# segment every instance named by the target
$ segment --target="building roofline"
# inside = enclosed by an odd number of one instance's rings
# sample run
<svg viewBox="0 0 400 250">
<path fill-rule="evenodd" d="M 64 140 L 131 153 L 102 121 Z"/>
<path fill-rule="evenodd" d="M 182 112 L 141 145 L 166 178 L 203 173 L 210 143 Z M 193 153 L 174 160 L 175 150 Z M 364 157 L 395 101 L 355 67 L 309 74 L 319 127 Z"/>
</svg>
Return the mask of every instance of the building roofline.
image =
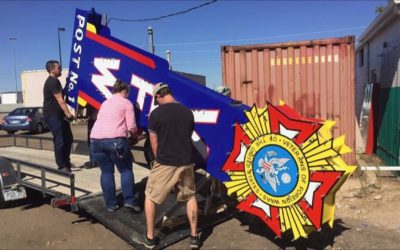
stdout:
<svg viewBox="0 0 400 250">
<path fill-rule="evenodd" d="M 389 2 L 382 13 L 378 15 L 362 34 L 360 36 L 358 39 L 359 43 L 358 47 L 362 47 L 363 45 L 369 41 L 378 34 L 390 23 L 398 16 L 400 15 L 400 0 L 394 0 Z"/>
</svg>

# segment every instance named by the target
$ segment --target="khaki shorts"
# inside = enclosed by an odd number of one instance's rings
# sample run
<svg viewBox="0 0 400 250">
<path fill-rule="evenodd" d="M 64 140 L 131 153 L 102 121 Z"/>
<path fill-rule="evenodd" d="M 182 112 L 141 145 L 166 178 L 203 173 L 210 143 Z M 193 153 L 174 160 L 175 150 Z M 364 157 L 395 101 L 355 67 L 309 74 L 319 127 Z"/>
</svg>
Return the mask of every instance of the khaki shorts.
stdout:
<svg viewBox="0 0 400 250">
<path fill-rule="evenodd" d="M 178 188 L 177 199 L 179 201 L 186 201 L 195 195 L 195 191 L 194 164 L 183 166 L 178 167 L 174 166 L 163 165 L 157 162 L 154 162 L 148 179 L 145 191 L 146 196 L 151 200 L 157 204 L 161 204 L 165 200 L 167 196 L 174 187 Z"/>
</svg>

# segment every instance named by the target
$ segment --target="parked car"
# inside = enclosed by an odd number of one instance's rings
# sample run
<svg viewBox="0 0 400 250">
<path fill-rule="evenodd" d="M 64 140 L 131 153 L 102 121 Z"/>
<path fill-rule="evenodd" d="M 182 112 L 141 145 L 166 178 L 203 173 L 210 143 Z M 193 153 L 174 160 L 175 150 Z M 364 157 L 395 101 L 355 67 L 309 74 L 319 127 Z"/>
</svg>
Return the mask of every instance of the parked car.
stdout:
<svg viewBox="0 0 400 250">
<path fill-rule="evenodd" d="M 43 111 L 42 107 L 25 107 L 23 108 L 18 108 L 14 110 L 4 117 L 2 121 L 1 128 L 9 133 L 7 134 L 12 134 L 20 130 L 27 130 L 32 132 L 41 133 L 48 127 L 44 120 Z"/>
</svg>

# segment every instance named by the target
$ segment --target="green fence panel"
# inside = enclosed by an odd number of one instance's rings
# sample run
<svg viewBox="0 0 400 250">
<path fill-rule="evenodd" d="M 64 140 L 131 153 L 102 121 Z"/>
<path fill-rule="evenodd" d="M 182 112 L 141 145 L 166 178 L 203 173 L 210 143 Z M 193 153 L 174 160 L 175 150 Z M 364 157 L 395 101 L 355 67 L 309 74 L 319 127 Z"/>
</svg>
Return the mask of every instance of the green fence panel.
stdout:
<svg viewBox="0 0 400 250">
<path fill-rule="evenodd" d="M 378 102 L 379 109 L 378 116 L 379 114 L 378 123 L 377 153 L 376 153 L 378 157 L 384 161 L 386 165 L 391 166 L 395 166 L 399 165 L 400 135 L 399 125 L 400 119 L 400 87 L 395 87 L 391 88 L 379 89 L 379 104 Z"/>
</svg>

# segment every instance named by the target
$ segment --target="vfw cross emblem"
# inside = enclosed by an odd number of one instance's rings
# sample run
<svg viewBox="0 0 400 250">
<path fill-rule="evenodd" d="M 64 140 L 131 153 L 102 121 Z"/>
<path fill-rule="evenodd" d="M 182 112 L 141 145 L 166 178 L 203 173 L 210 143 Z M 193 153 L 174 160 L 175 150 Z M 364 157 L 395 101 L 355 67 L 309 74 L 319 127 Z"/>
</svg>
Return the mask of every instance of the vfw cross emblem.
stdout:
<svg viewBox="0 0 400 250">
<path fill-rule="evenodd" d="M 235 124 L 235 133 L 232 152 L 221 169 L 228 174 L 230 180 L 224 183 L 228 189 L 228 194 L 235 196 L 239 203 L 237 208 L 257 216 L 279 237 L 286 231 L 292 231 L 294 240 L 306 236 L 314 230 L 319 230 L 324 223 L 328 223 L 332 228 L 334 217 L 334 201 L 336 192 L 356 167 L 347 165 L 339 156 L 352 151 L 344 143 L 345 137 L 332 138 L 330 130 L 335 123 L 331 121 L 323 121 L 303 117 L 282 102 L 278 107 L 269 104 L 265 109 L 258 109 L 254 106 L 251 110 L 244 113 L 249 121 L 244 124 Z"/>
</svg>

